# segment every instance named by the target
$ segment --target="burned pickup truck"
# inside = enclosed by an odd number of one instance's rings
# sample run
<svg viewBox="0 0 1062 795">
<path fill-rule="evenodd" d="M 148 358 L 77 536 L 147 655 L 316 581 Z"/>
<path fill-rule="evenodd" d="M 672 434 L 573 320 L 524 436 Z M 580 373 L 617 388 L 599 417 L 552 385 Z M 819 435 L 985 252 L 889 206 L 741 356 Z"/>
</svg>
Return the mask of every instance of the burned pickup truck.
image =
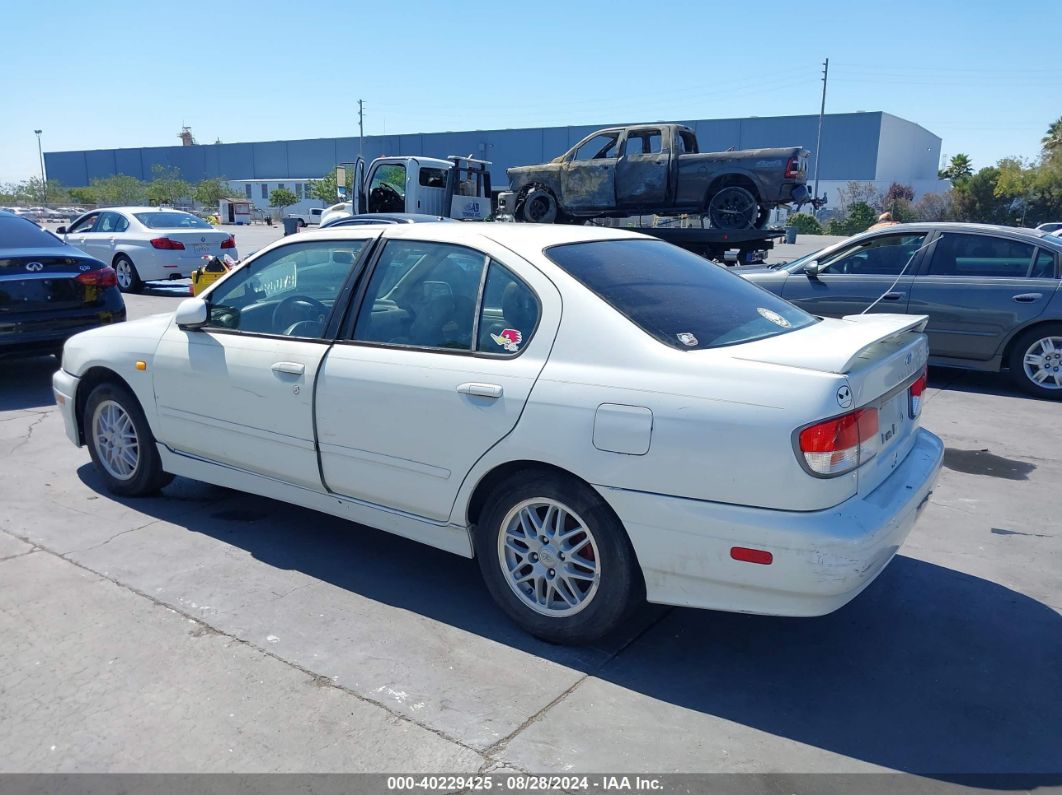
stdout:
<svg viewBox="0 0 1062 795">
<path fill-rule="evenodd" d="M 541 223 L 576 222 L 592 218 L 653 214 L 660 215 L 697 214 L 707 217 L 714 228 L 735 230 L 764 227 L 772 208 L 781 205 L 819 204 L 806 187 L 806 161 L 809 153 L 800 146 L 705 153 L 700 152 L 694 131 L 676 123 L 608 128 L 595 132 L 549 163 L 508 169 L 511 192 L 499 194 L 499 214 L 513 215 L 518 220 Z"/>
</svg>

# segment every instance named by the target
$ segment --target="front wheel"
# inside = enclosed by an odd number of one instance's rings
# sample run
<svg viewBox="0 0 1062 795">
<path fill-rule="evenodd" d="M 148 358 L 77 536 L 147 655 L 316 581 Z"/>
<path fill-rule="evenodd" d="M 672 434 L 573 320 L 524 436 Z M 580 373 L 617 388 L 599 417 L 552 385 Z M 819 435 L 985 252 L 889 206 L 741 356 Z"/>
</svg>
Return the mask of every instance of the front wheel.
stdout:
<svg viewBox="0 0 1062 795">
<path fill-rule="evenodd" d="M 297 228 L 301 229 L 305 227 L 306 225 L 305 221 L 304 220 L 300 218 L 301 219 L 297 219 Z"/>
<path fill-rule="evenodd" d="M 587 644 L 615 630 L 644 597 L 644 588 L 631 545 L 619 520 L 598 494 L 581 482 L 550 473 L 535 473 L 519 480 L 507 480 L 490 496 L 475 535 L 476 556 L 488 590 L 505 613 L 526 631 L 547 641 L 569 644 Z"/>
<path fill-rule="evenodd" d="M 553 223 L 558 215 L 558 207 L 556 199 L 548 190 L 541 188 L 534 188 L 526 196 L 521 207 L 521 215 L 524 221 L 532 223 Z"/>
<path fill-rule="evenodd" d="M 759 216 L 760 208 L 755 196 L 747 189 L 739 186 L 732 185 L 722 189 L 713 195 L 708 204 L 707 213 L 714 228 L 737 230 L 753 227 Z"/>
<path fill-rule="evenodd" d="M 1028 330 L 1016 340 L 1010 355 L 1009 367 L 1011 376 L 1019 387 L 1033 396 L 1058 400 L 1062 400 L 1062 324 L 1055 323 Z"/>
<path fill-rule="evenodd" d="M 133 262 L 126 255 L 120 255 L 115 260 L 113 265 L 119 290 L 124 293 L 139 293 L 143 287 L 143 283 Z"/>
<path fill-rule="evenodd" d="M 83 423 L 84 436 L 93 462 L 103 479 L 108 490 L 120 496 L 143 496 L 155 493 L 174 478 L 163 471 L 153 435 L 138 401 L 125 387 L 112 383 L 103 383 L 93 389 L 86 402 Z"/>
</svg>

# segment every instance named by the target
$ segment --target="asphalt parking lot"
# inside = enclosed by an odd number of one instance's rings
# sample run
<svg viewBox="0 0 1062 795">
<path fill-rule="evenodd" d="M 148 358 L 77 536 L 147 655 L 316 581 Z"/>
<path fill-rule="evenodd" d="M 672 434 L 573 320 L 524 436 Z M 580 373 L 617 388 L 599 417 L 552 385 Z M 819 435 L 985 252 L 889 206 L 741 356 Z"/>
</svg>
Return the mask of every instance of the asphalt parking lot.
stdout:
<svg viewBox="0 0 1062 795">
<path fill-rule="evenodd" d="M 886 572 L 852 604 L 822 619 L 782 619 L 649 607 L 620 635 L 590 648 L 559 648 L 533 640 L 509 624 L 487 595 L 474 562 L 282 503 L 177 478 L 157 499 L 121 500 L 107 495 L 84 450 L 69 445 L 51 398 L 51 358 L 4 362 L 0 368 L 0 715 L 0 772 L 128 771 L 287 772 L 524 770 L 534 772 L 860 772 L 898 770 L 934 777 L 966 773 L 1042 773 L 1062 784 L 1062 536 L 1059 508 L 1061 404 L 1023 397 L 1000 376 L 933 370 L 923 422 L 948 444 L 944 471 L 919 524 Z M 131 318 L 173 309 L 183 289 L 163 288 L 127 298 Z M 237 230 L 238 247 L 246 255 L 278 230 Z M 785 260 L 806 252 L 800 244 L 775 250 Z"/>
</svg>

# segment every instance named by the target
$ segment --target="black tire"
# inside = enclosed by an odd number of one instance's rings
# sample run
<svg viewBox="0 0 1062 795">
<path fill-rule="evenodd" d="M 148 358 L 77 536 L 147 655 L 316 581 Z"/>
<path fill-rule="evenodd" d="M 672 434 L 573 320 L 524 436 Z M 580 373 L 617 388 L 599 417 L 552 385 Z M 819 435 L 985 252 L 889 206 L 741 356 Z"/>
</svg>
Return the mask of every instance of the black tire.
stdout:
<svg viewBox="0 0 1062 795">
<path fill-rule="evenodd" d="M 125 255 L 119 255 L 114 259 L 113 266 L 118 278 L 118 286 L 120 291 L 124 293 L 138 293 L 142 291 L 143 287 L 143 283 L 135 266 L 130 258 Z"/>
<path fill-rule="evenodd" d="M 733 230 L 752 228 L 758 217 L 760 210 L 758 202 L 753 193 L 746 188 L 736 185 L 731 185 L 721 189 L 710 198 L 706 208 L 712 227 Z"/>
<path fill-rule="evenodd" d="M 300 218 L 301 219 L 297 219 L 297 227 L 300 229 L 305 227 L 306 225 L 304 221 Z"/>
<path fill-rule="evenodd" d="M 1047 323 L 1025 331 L 1015 341 L 1010 352 L 1008 362 L 1011 377 L 1019 388 L 1032 395 L 1047 399 L 1062 400 L 1062 323 Z M 1049 386 L 1044 385 L 1033 376 L 1043 374 Z M 1026 362 L 1026 356 L 1039 357 L 1039 363 L 1032 360 Z"/>
<path fill-rule="evenodd" d="M 155 439 L 137 399 L 124 386 L 109 382 L 97 385 L 87 397 L 83 418 L 83 434 L 95 467 L 103 479 L 108 490 L 116 495 L 135 497 L 155 494 L 174 477 L 162 470 Z M 135 462 L 131 466 L 127 460 L 117 461 L 109 455 L 106 461 L 102 458 L 107 453 L 100 447 L 107 444 L 106 439 L 122 433 L 123 426 L 115 427 L 116 423 L 105 420 L 115 406 L 128 418 L 134 432 Z M 128 474 L 119 471 L 128 466 Z M 97 424 L 97 412 L 101 415 Z"/>
<path fill-rule="evenodd" d="M 754 227 L 757 229 L 762 229 L 767 226 L 771 213 L 771 208 L 761 205 L 758 214 L 754 223 Z"/>
<path fill-rule="evenodd" d="M 501 609 L 525 631 L 548 642 L 578 645 L 592 642 L 616 629 L 631 612 L 644 601 L 644 585 L 629 538 L 616 515 L 593 489 L 577 480 L 548 472 L 533 472 L 523 477 L 505 480 L 489 495 L 474 536 L 476 557 L 487 588 Z M 523 562 L 512 565 L 512 572 L 543 569 L 537 583 L 545 583 L 545 603 L 539 612 L 524 601 L 532 595 L 517 596 L 517 584 L 510 584 L 510 564 L 503 560 L 504 554 L 511 557 L 516 547 L 501 543 L 508 524 L 518 525 L 518 509 L 531 501 L 530 510 L 537 511 L 535 499 L 559 503 L 569 514 L 568 531 L 581 526 L 588 530 L 591 543 L 586 542 L 586 533 L 574 532 L 574 538 L 565 540 L 563 529 L 551 537 L 561 542 L 538 547 L 542 557 L 531 554 L 531 547 L 523 543 Z M 561 596 L 568 607 L 550 610 L 551 586 L 559 606 Z M 586 581 L 587 566 L 592 566 L 597 573 L 592 584 Z M 584 601 L 580 603 L 572 582 L 578 583 Z M 581 579 L 555 575 L 563 570 Z M 527 589 L 538 593 L 538 585 L 524 584 Z M 560 592 L 563 584 L 575 602 Z"/>
<path fill-rule="evenodd" d="M 552 223 L 556 220 L 558 213 L 558 206 L 555 197 L 547 190 L 543 188 L 534 188 L 526 194 L 520 212 L 521 217 L 525 222 L 534 223 Z"/>
</svg>

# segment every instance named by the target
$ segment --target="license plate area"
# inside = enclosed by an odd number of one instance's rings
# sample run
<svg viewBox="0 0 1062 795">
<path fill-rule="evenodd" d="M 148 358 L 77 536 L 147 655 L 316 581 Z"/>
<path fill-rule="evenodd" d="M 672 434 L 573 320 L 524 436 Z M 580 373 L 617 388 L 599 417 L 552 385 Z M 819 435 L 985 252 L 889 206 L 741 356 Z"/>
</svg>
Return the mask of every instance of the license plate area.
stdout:
<svg viewBox="0 0 1062 795">
<path fill-rule="evenodd" d="M 907 390 L 901 390 L 881 404 L 879 408 L 879 424 L 878 440 L 879 450 L 884 450 L 896 442 L 903 434 L 904 424 L 907 420 L 906 404 L 907 400 Z"/>
<path fill-rule="evenodd" d="M 197 254 L 203 255 L 210 253 L 212 247 L 208 244 L 205 243 L 193 244 L 193 251 Z"/>
</svg>

